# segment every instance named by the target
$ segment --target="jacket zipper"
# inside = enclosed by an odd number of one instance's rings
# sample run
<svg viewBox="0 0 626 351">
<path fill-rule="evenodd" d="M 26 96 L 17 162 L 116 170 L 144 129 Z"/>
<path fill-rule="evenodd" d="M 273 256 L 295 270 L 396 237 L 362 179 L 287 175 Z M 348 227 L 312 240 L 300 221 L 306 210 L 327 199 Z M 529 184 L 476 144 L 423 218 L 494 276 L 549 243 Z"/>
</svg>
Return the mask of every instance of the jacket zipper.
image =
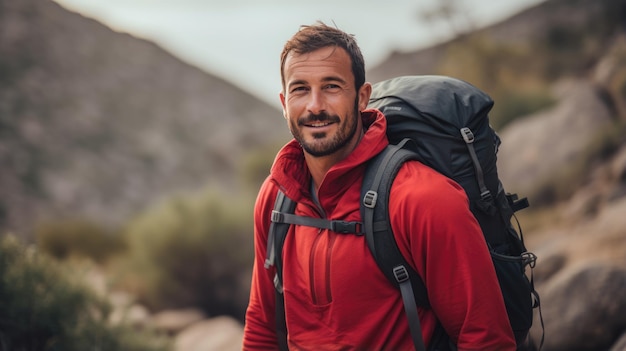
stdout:
<svg viewBox="0 0 626 351">
<path fill-rule="evenodd" d="M 329 232 L 322 229 L 319 229 L 316 237 L 311 248 L 309 259 L 309 273 L 310 289 L 312 301 L 315 305 L 329 303 L 332 301 L 332 297 L 330 285 L 330 269 L 332 254 L 332 249 L 335 238 L 336 237 Z M 318 276 L 317 270 L 321 267 L 315 262 L 319 262 L 323 262 L 323 279 L 319 280 L 315 278 Z M 312 207 L 317 211 L 321 218 L 326 218 L 325 213 L 319 205 Z M 319 284 L 324 284 L 320 287 L 324 288 L 325 301 L 321 301 L 321 297 L 319 294 L 323 292 L 318 290 Z M 324 232 L 327 236 L 327 245 L 324 247 L 320 247 L 324 242 Z"/>
<path fill-rule="evenodd" d="M 320 244 L 322 230 L 319 229 L 316 237 L 311 248 L 309 259 L 309 278 L 311 295 L 313 304 L 317 304 L 319 303 L 316 291 L 316 263 L 315 265 L 316 259 L 316 253 L 320 251 L 317 248 Z"/>
<path fill-rule="evenodd" d="M 332 250 L 335 240 L 337 236 L 328 232 L 329 237 L 328 244 L 326 252 L 326 266 L 325 279 L 326 295 L 328 303 L 332 302 L 331 285 L 331 281 L 330 277 L 331 273 L 331 266 Z"/>
</svg>

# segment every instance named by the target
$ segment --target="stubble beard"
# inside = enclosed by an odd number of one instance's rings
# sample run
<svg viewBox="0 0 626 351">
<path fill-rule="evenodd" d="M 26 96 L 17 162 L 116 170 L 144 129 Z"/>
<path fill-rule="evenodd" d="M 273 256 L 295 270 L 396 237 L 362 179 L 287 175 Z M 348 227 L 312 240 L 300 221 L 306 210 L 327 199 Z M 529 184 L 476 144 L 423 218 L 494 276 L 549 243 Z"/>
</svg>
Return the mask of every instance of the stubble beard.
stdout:
<svg viewBox="0 0 626 351">
<path fill-rule="evenodd" d="M 292 134 L 302 147 L 305 152 L 315 157 L 321 157 L 330 155 L 340 150 L 348 144 L 355 136 L 357 129 L 357 119 L 360 118 L 358 110 L 358 100 L 353 109 L 351 118 L 348 118 L 345 123 L 340 125 L 338 130 L 332 139 L 324 141 L 323 139 L 327 138 L 327 132 L 316 132 L 312 133 L 313 141 L 309 143 L 305 141 L 300 129 L 303 125 L 315 122 L 325 122 L 340 123 L 341 119 L 336 115 L 330 115 L 324 112 L 317 114 L 310 114 L 295 121 L 290 121 L 290 129 Z"/>
</svg>

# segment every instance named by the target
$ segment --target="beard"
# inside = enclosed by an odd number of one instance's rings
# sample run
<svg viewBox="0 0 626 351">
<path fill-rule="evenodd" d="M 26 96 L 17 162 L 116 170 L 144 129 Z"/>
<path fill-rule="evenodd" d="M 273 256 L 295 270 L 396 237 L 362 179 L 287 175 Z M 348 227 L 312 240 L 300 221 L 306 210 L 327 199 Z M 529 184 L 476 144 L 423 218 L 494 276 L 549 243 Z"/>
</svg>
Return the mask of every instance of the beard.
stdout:
<svg viewBox="0 0 626 351">
<path fill-rule="evenodd" d="M 290 120 L 290 130 L 292 134 L 306 152 L 312 156 L 319 157 L 330 155 L 340 150 L 348 144 L 355 136 L 357 129 L 359 115 L 358 108 L 358 101 L 356 101 L 351 115 L 346 118 L 342 124 L 339 115 L 330 115 L 325 112 L 317 114 L 312 114 L 299 118 L 295 121 Z M 333 136 L 329 137 L 327 132 L 316 132 L 312 133 L 313 140 L 309 142 L 305 141 L 300 129 L 305 125 L 309 125 L 316 122 L 329 123 L 337 123 L 339 127 Z"/>
</svg>

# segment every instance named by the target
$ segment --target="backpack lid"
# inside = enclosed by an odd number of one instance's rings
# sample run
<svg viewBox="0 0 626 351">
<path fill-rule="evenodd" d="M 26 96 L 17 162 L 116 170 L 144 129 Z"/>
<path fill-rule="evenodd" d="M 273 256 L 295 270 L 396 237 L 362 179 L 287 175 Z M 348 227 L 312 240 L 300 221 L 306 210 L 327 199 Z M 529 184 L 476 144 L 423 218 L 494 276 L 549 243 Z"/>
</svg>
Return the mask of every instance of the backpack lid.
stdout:
<svg viewBox="0 0 626 351">
<path fill-rule="evenodd" d="M 373 85 L 372 94 L 368 107 L 380 109 L 386 115 L 403 114 L 401 110 L 406 104 L 416 111 L 431 118 L 433 123 L 440 127 L 449 128 L 450 135 L 457 135 L 460 128 L 473 125 L 472 120 L 485 118 L 493 105 L 493 100 L 484 92 L 472 85 L 464 81 L 450 77 L 433 75 L 421 75 L 417 76 L 402 76 L 380 82 Z M 400 100 L 398 104 L 389 104 L 388 98 Z"/>
</svg>

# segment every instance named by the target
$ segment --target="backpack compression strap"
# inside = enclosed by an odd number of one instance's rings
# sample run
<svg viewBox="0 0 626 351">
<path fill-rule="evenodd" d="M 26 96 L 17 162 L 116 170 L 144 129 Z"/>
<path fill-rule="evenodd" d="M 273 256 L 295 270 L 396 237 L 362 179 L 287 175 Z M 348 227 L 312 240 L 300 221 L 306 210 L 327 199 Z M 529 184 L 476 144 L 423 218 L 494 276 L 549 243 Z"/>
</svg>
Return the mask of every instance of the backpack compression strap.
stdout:
<svg viewBox="0 0 626 351">
<path fill-rule="evenodd" d="M 416 159 L 415 153 L 403 148 L 407 141 L 407 138 L 397 145 L 389 145 L 369 163 L 364 176 L 362 191 L 362 204 L 361 208 L 364 225 L 366 241 L 377 263 L 390 282 L 400 289 L 407 318 L 415 349 L 420 351 L 425 349 L 417 310 L 416 299 L 420 306 L 426 307 L 430 306 L 425 286 L 422 279 L 411 267 L 401 253 L 394 238 L 389 218 L 388 207 L 389 196 L 392 182 L 403 163 L 408 160 Z"/>
<path fill-rule="evenodd" d="M 481 201 L 477 203 L 481 209 L 487 214 L 492 215 L 496 213 L 496 209 L 491 191 L 487 187 L 484 180 L 484 174 L 480 163 L 473 145 L 474 141 L 474 135 L 470 128 L 466 127 L 460 129 L 461 136 L 465 142 L 475 170 L 475 175 L 479 186 Z"/>
</svg>

